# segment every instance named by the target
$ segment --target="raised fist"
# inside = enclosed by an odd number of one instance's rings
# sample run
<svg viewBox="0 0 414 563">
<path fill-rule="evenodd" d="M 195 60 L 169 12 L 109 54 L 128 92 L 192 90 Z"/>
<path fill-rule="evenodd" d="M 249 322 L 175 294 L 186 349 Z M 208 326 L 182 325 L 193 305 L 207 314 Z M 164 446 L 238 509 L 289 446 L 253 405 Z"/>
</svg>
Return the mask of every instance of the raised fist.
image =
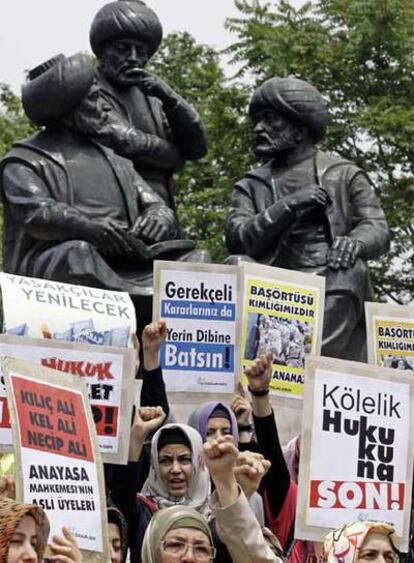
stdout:
<svg viewBox="0 0 414 563">
<path fill-rule="evenodd" d="M 136 433 L 142 437 L 146 438 L 150 434 L 156 431 L 163 423 L 166 417 L 166 416 L 162 407 L 140 407 L 136 412 L 135 417 L 132 428 L 132 431 L 136 431 Z"/>
<path fill-rule="evenodd" d="M 161 346 L 165 340 L 167 335 L 167 328 L 165 320 L 160 320 L 147 325 L 144 329 L 142 335 L 143 356 L 144 360 L 144 367 L 146 371 L 151 371 L 157 368 L 160 364 L 160 355 L 159 355 Z"/>
<path fill-rule="evenodd" d="M 261 454 L 247 451 L 243 452 L 240 452 L 236 460 L 236 465 L 234 469 L 234 474 L 237 481 L 248 499 L 251 495 L 258 490 L 262 479 L 270 468 L 271 463 L 262 456 Z"/>
<path fill-rule="evenodd" d="M 253 363 L 245 368 L 245 375 L 248 380 L 250 390 L 255 391 L 262 391 L 268 389 L 272 378 L 272 353 L 268 353 L 261 356 L 252 362 Z"/>
<path fill-rule="evenodd" d="M 204 444 L 204 456 L 206 465 L 213 480 L 228 480 L 229 478 L 233 478 L 233 472 L 239 452 L 234 443 L 233 437 L 228 435 L 219 437 Z"/>
<path fill-rule="evenodd" d="M 234 412 L 239 426 L 241 425 L 244 426 L 249 424 L 251 420 L 252 407 L 248 399 L 243 397 L 239 395 L 236 395 L 233 400 L 230 406 L 233 411 Z"/>
</svg>

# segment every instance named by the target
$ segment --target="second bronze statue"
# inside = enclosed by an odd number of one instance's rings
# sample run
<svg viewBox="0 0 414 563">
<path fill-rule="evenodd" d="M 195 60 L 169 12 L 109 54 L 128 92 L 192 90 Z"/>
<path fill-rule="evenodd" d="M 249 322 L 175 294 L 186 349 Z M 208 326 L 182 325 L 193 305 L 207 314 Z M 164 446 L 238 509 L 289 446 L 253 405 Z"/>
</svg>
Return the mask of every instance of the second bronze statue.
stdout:
<svg viewBox="0 0 414 563">
<path fill-rule="evenodd" d="M 98 59 L 98 77 L 104 96 L 112 110 L 109 121 L 95 132 L 98 141 L 111 148 L 118 154 L 132 160 L 136 169 L 155 192 L 159 194 L 169 207 L 175 208 L 173 178 L 173 173 L 182 169 L 186 160 L 197 160 L 207 154 L 207 137 L 202 123 L 195 109 L 161 79 L 145 70 L 145 66 L 158 49 L 162 38 L 162 26 L 156 14 L 142 2 L 135 0 L 118 0 L 105 5 L 95 16 L 90 32 L 91 47 Z"/>
<path fill-rule="evenodd" d="M 311 84 L 296 78 L 271 78 L 260 86 L 253 95 L 250 105 L 250 113 L 254 126 L 256 156 L 265 161 L 264 165 L 248 173 L 235 187 L 226 224 L 226 239 L 229 250 L 236 255 L 247 255 L 248 259 L 273 266 L 323 275 L 326 279 L 325 313 L 322 354 L 344 359 L 365 360 L 364 300 L 372 300 L 372 290 L 366 261 L 379 257 L 388 250 L 389 232 L 385 216 L 369 179 L 365 172 L 352 163 L 319 150 L 316 144 L 323 138 L 328 120 L 327 106 L 321 94 Z"/>
</svg>

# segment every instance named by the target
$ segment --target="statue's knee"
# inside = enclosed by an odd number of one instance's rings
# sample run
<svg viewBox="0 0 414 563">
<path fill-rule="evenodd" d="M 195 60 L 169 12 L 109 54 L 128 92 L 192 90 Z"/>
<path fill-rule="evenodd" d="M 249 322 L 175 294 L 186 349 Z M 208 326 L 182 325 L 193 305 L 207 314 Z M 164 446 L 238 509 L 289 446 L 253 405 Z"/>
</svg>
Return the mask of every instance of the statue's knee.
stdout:
<svg viewBox="0 0 414 563">
<path fill-rule="evenodd" d="M 76 241 L 71 241 L 70 245 L 68 245 L 68 258 L 69 260 L 73 259 L 78 260 L 85 260 L 93 254 L 97 252 L 96 248 L 88 242 L 79 240 L 74 240 Z"/>
<path fill-rule="evenodd" d="M 209 251 L 207 250 L 197 250 L 197 259 L 196 261 L 200 263 L 211 263 L 213 262 L 212 257 Z"/>
<path fill-rule="evenodd" d="M 223 264 L 227 265 L 238 266 L 243 262 L 257 263 L 254 259 L 247 255 L 229 255 L 223 262 Z"/>
<path fill-rule="evenodd" d="M 197 249 L 185 254 L 181 259 L 183 261 L 193 263 L 212 263 L 213 261 L 210 252 L 207 250 Z"/>
</svg>

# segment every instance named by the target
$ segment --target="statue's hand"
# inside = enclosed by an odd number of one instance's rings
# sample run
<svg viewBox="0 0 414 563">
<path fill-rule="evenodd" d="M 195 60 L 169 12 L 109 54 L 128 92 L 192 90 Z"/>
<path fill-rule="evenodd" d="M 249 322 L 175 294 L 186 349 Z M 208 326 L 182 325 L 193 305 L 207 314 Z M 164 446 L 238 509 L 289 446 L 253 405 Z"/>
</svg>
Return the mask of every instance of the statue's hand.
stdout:
<svg viewBox="0 0 414 563">
<path fill-rule="evenodd" d="M 137 81 L 138 86 L 140 87 L 143 92 L 150 96 L 156 97 L 164 103 L 175 103 L 177 100 L 177 95 L 174 91 L 168 84 L 158 77 L 154 75 L 143 69 L 140 69 L 140 75 Z"/>
<path fill-rule="evenodd" d="M 283 200 L 291 210 L 297 211 L 315 207 L 325 208 L 331 201 L 328 193 L 321 187 L 316 185 L 312 185 L 305 188 L 303 188 L 292 194 L 284 198 Z"/>
<path fill-rule="evenodd" d="M 364 246 L 362 242 L 353 239 L 347 236 L 337 236 L 334 241 L 333 244 L 328 253 L 328 266 L 334 270 L 343 269 L 347 269 L 353 266 L 359 256 L 361 256 Z"/>
<path fill-rule="evenodd" d="M 98 249 L 104 257 L 113 259 L 120 258 L 124 258 L 133 254 L 135 252 L 128 242 L 126 232 L 118 222 L 110 218 L 103 218 L 87 222 L 84 238 Z"/>
<path fill-rule="evenodd" d="M 152 213 L 151 210 L 147 212 L 137 220 L 132 229 L 131 234 L 145 241 L 146 243 L 151 244 L 171 238 L 171 225 L 170 216 L 174 212 L 168 208 L 164 209 L 158 209 Z"/>
<path fill-rule="evenodd" d="M 96 131 L 95 139 L 102 144 L 109 146 L 118 145 L 123 142 L 128 133 L 131 128 L 130 124 L 120 115 L 114 112 L 112 112 L 111 118 Z M 143 132 L 141 137 L 144 137 Z"/>
</svg>

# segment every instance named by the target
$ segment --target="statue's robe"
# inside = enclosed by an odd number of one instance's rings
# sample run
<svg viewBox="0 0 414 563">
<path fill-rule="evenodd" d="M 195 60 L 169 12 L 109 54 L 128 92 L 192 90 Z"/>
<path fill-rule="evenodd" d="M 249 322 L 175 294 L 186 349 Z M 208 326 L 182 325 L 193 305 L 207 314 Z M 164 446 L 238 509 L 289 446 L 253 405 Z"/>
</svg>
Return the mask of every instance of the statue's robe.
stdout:
<svg viewBox="0 0 414 563">
<path fill-rule="evenodd" d="M 119 222 L 127 230 L 131 229 L 139 217 L 151 211 L 162 213 L 168 230 L 168 239 L 175 239 L 179 230 L 175 214 L 135 171 L 131 162 L 115 154 L 110 150 L 61 128 L 47 128 L 28 139 L 15 143 L 0 165 L 1 188 L 4 211 L 3 270 L 9 273 L 116 290 L 128 291 L 133 295 L 152 295 L 152 263 L 143 263 L 128 256 L 111 262 L 104 258 L 95 246 L 82 238 L 85 221 L 109 217 Z"/>
<path fill-rule="evenodd" d="M 103 95 L 114 111 L 127 121 L 133 130 L 144 133 L 140 141 L 136 136 L 129 138 L 127 134 L 112 148 L 121 155 L 132 160 L 136 169 L 152 189 L 159 194 L 169 207 L 174 208 L 174 191 L 172 174 L 183 166 L 185 160 L 198 160 L 207 154 L 207 136 L 201 120 L 196 110 L 181 98 L 177 97 L 179 101 L 171 108 L 165 108 L 159 99 L 145 94 L 137 85 L 123 89 L 116 89 L 100 71 L 98 77 Z M 178 152 L 177 158 L 174 162 L 174 169 L 166 169 L 163 163 L 163 151 L 158 144 L 160 139 L 174 144 Z"/>
<path fill-rule="evenodd" d="M 367 175 L 351 162 L 318 151 L 293 165 L 281 165 L 271 162 L 249 173 L 235 186 L 225 228 L 227 245 L 231 253 L 246 255 L 258 262 L 278 267 L 324 275 L 326 279 L 325 311 L 322 354 L 347 359 L 363 360 L 365 355 L 364 324 L 364 301 L 372 299 L 372 290 L 366 260 L 376 259 L 388 250 L 389 242 L 389 232 L 386 218 Z M 299 212 L 295 214 L 284 204 L 283 198 L 310 184 L 319 184 L 328 192 L 331 202 L 324 211 Z M 362 243 L 364 248 L 362 257 L 349 269 L 333 270 L 327 266 L 327 254 L 336 236 L 347 236 Z M 270 217 L 267 209 L 277 203 Z"/>
</svg>

